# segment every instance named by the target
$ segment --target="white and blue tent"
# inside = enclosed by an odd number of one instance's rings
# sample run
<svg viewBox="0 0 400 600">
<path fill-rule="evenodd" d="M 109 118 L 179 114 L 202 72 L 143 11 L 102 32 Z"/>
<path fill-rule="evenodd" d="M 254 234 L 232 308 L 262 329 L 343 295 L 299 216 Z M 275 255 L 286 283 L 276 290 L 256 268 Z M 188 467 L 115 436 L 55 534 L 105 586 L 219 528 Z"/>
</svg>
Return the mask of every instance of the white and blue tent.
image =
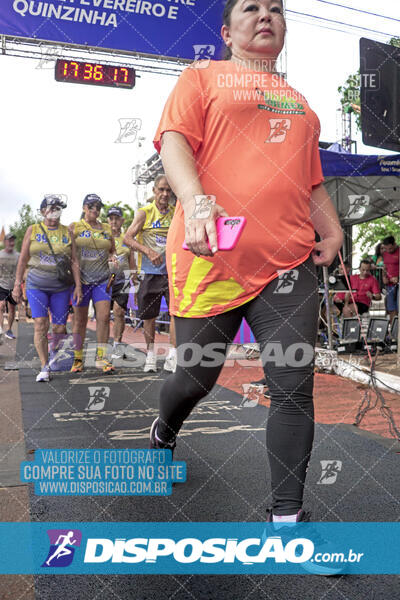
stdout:
<svg viewBox="0 0 400 600">
<path fill-rule="evenodd" d="M 345 228 L 400 211 L 400 154 L 380 156 L 370 155 L 355 155 L 344 152 L 320 149 L 321 160 L 326 188 L 337 210 L 342 226 Z"/>
</svg>

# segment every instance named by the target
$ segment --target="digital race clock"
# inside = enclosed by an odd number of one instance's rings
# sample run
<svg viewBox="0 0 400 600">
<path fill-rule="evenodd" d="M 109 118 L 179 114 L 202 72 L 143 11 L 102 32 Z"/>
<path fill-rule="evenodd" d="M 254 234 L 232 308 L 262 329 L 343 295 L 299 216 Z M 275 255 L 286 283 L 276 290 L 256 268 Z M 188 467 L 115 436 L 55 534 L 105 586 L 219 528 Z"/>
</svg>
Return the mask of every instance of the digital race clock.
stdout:
<svg viewBox="0 0 400 600">
<path fill-rule="evenodd" d="M 130 67 L 115 66 L 96 63 L 80 62 L 72 60 L 59 59 L 56 61 L 55 74 L 55 80 L 61 82 L 70 82 L 132 89 L 135 84 L 135 69 Z"/>
</svg>

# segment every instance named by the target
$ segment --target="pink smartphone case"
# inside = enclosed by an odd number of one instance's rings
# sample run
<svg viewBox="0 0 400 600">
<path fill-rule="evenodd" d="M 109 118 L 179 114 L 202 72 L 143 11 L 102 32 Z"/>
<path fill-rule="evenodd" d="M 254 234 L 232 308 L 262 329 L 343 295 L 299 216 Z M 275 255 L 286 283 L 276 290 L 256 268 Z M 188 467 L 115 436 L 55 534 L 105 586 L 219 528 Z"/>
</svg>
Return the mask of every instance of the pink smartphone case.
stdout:
<svg viewBox="0 0 400 600">
<path fill-rule="evenodd" d="M 216 220 L 218 250 L 232 250 L 237 244 L 244 227 L 246 224 L 246 217 L 221 217 Z M 182 247 L 188 251 L 188 247 L 185 241 Z"/>
</svg>

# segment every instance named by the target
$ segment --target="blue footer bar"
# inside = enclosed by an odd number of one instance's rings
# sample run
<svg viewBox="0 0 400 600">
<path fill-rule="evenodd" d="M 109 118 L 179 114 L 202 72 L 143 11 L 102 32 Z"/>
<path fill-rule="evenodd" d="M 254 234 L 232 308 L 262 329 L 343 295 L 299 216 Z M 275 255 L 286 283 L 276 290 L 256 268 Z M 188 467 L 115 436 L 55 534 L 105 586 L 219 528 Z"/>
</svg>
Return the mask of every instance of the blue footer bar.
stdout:
<svg viewBox="0 0 400 600">
<path fill-rule="evenodd" d="M 400 522 L 299 523 L 278 528 L 272 523 L 223 522 L 202 523 L 116 522 L 49 522 L 45 523 L 0 523 L 0 574 L 249 574 L 317 574 L 330 575 L 353 574 L 400 574 Z"/>
</svg>

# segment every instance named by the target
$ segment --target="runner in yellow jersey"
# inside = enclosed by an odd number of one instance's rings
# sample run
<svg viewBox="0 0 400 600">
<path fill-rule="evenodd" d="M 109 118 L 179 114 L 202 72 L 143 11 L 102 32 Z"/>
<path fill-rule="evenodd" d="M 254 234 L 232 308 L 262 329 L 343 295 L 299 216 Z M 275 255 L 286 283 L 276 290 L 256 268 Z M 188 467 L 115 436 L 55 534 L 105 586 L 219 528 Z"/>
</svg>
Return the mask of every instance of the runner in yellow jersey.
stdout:
<svg viewBox="0 0 400 600">
<path fill-rule="evenodd" d="M 117 266 L 117 262 L 114 256 L 115 246 L 109 225 L 101 223 L 98 219 L 103 204 L 99 196 L 95 194 L 88 194 L 83 201 L 83 208 L 84 218 L 71 224 L 69 229 L 76 242 L 78 258 L 80 263 L 82 290 L 82 298 L 80 302 L 73 301 L 74 309 L 74 330 L 75 356 L 71 372 L 81 372 L 83 368 L 83 345 L 87 326 L 89 301 L 92 300 L 96 310 L 96 334 L 97 338 L 96 367 L 108 372 L 115 371 L 112 363 L 107 357 L 107 345 L 109 334 L 111 291 L 107 289 L 107 284 L 110 277 L 109 260 L 113 261 Z"/>
<path fill-rule="evenodd" d="M 23 241 L 15 278 L 13 296 L 17 302 L 21 297 L 21 285 L 27 265 L 28 271 L 26 282 L 26 293 L 34 321 L 34 343 L 41 362 L 41 370 L 36 379 L 37 382 L 48 382 L 50 378 L 50 369 L 48 361 L 48 342 L 47 335 L 49 328 L 49 312 L 51 317 L 54 348 L 56 348 L 59 338 L 66 333 L 66 323 L 69 311 L 69 303 L 72 286 L 58 278 L 56 262 L 63 256 L 70 260 L 75 283 L 74 300 L 79 302 L 81 298 L 81 290 L 79 270 L 79 266 L 76 255 L 75 241 L 71 238 L 67 226 L 60 224 L 61 210 L 67 206 L 60 197 L 56 195 L 45 197 L 40 206 L 40 211 L 44 220 L 28 227 Z"/>
<path fill-rule="evenodd" d="M 121 208 L 117 206 L 113 206 L 108 211 L 107 216 L 115 244 L 115 255 L 118 261 L 118 268 L 115 273 L 115 276 L 112 288 L 112 308 L 114 320 L 113 333 L 114 341 L 112 355 L 112 359 L 125 358 L 124 345 L 122 342 L 122 338 L 125 327 L 125 315 L 129 297 L 130 283 L 136 281 L 136 264 L 133 250 L 128 247 L 124 242 L 124 234 L 122 231 L 122 226 L 124 222 L 123 212 Z"/>
<path fill-rule="evenodd" d="M 155 328 L 155 322 L 160 310 L 162 296 L 164 296 L 169 308 L 169 298 L 168 279 L 165 256 L 166 244 L 168 231 L 174 214 L 174 207 L 170 204 L 171 196 L 171 189 L 165 176 L 161 174 L 156 177 L 153 188 L 154 200 L 138 210 L 134 220 L 128 230 L 124 240 L 128 247 L 139 252 L 138 271 L 144 271 L 144 278 L 141 283 L 138 294 L 138 317 L 144 320 L 144 332 L 147 349 L 147 356 L 144 371 L 156 371 L 156 356 L 154 352 Z M 176 347 L 174 323 L 171 315 L 170 334 L 171 347 L 164 364 L 164 369 L 171 372 L 176 370 Z"/>
</svg>

